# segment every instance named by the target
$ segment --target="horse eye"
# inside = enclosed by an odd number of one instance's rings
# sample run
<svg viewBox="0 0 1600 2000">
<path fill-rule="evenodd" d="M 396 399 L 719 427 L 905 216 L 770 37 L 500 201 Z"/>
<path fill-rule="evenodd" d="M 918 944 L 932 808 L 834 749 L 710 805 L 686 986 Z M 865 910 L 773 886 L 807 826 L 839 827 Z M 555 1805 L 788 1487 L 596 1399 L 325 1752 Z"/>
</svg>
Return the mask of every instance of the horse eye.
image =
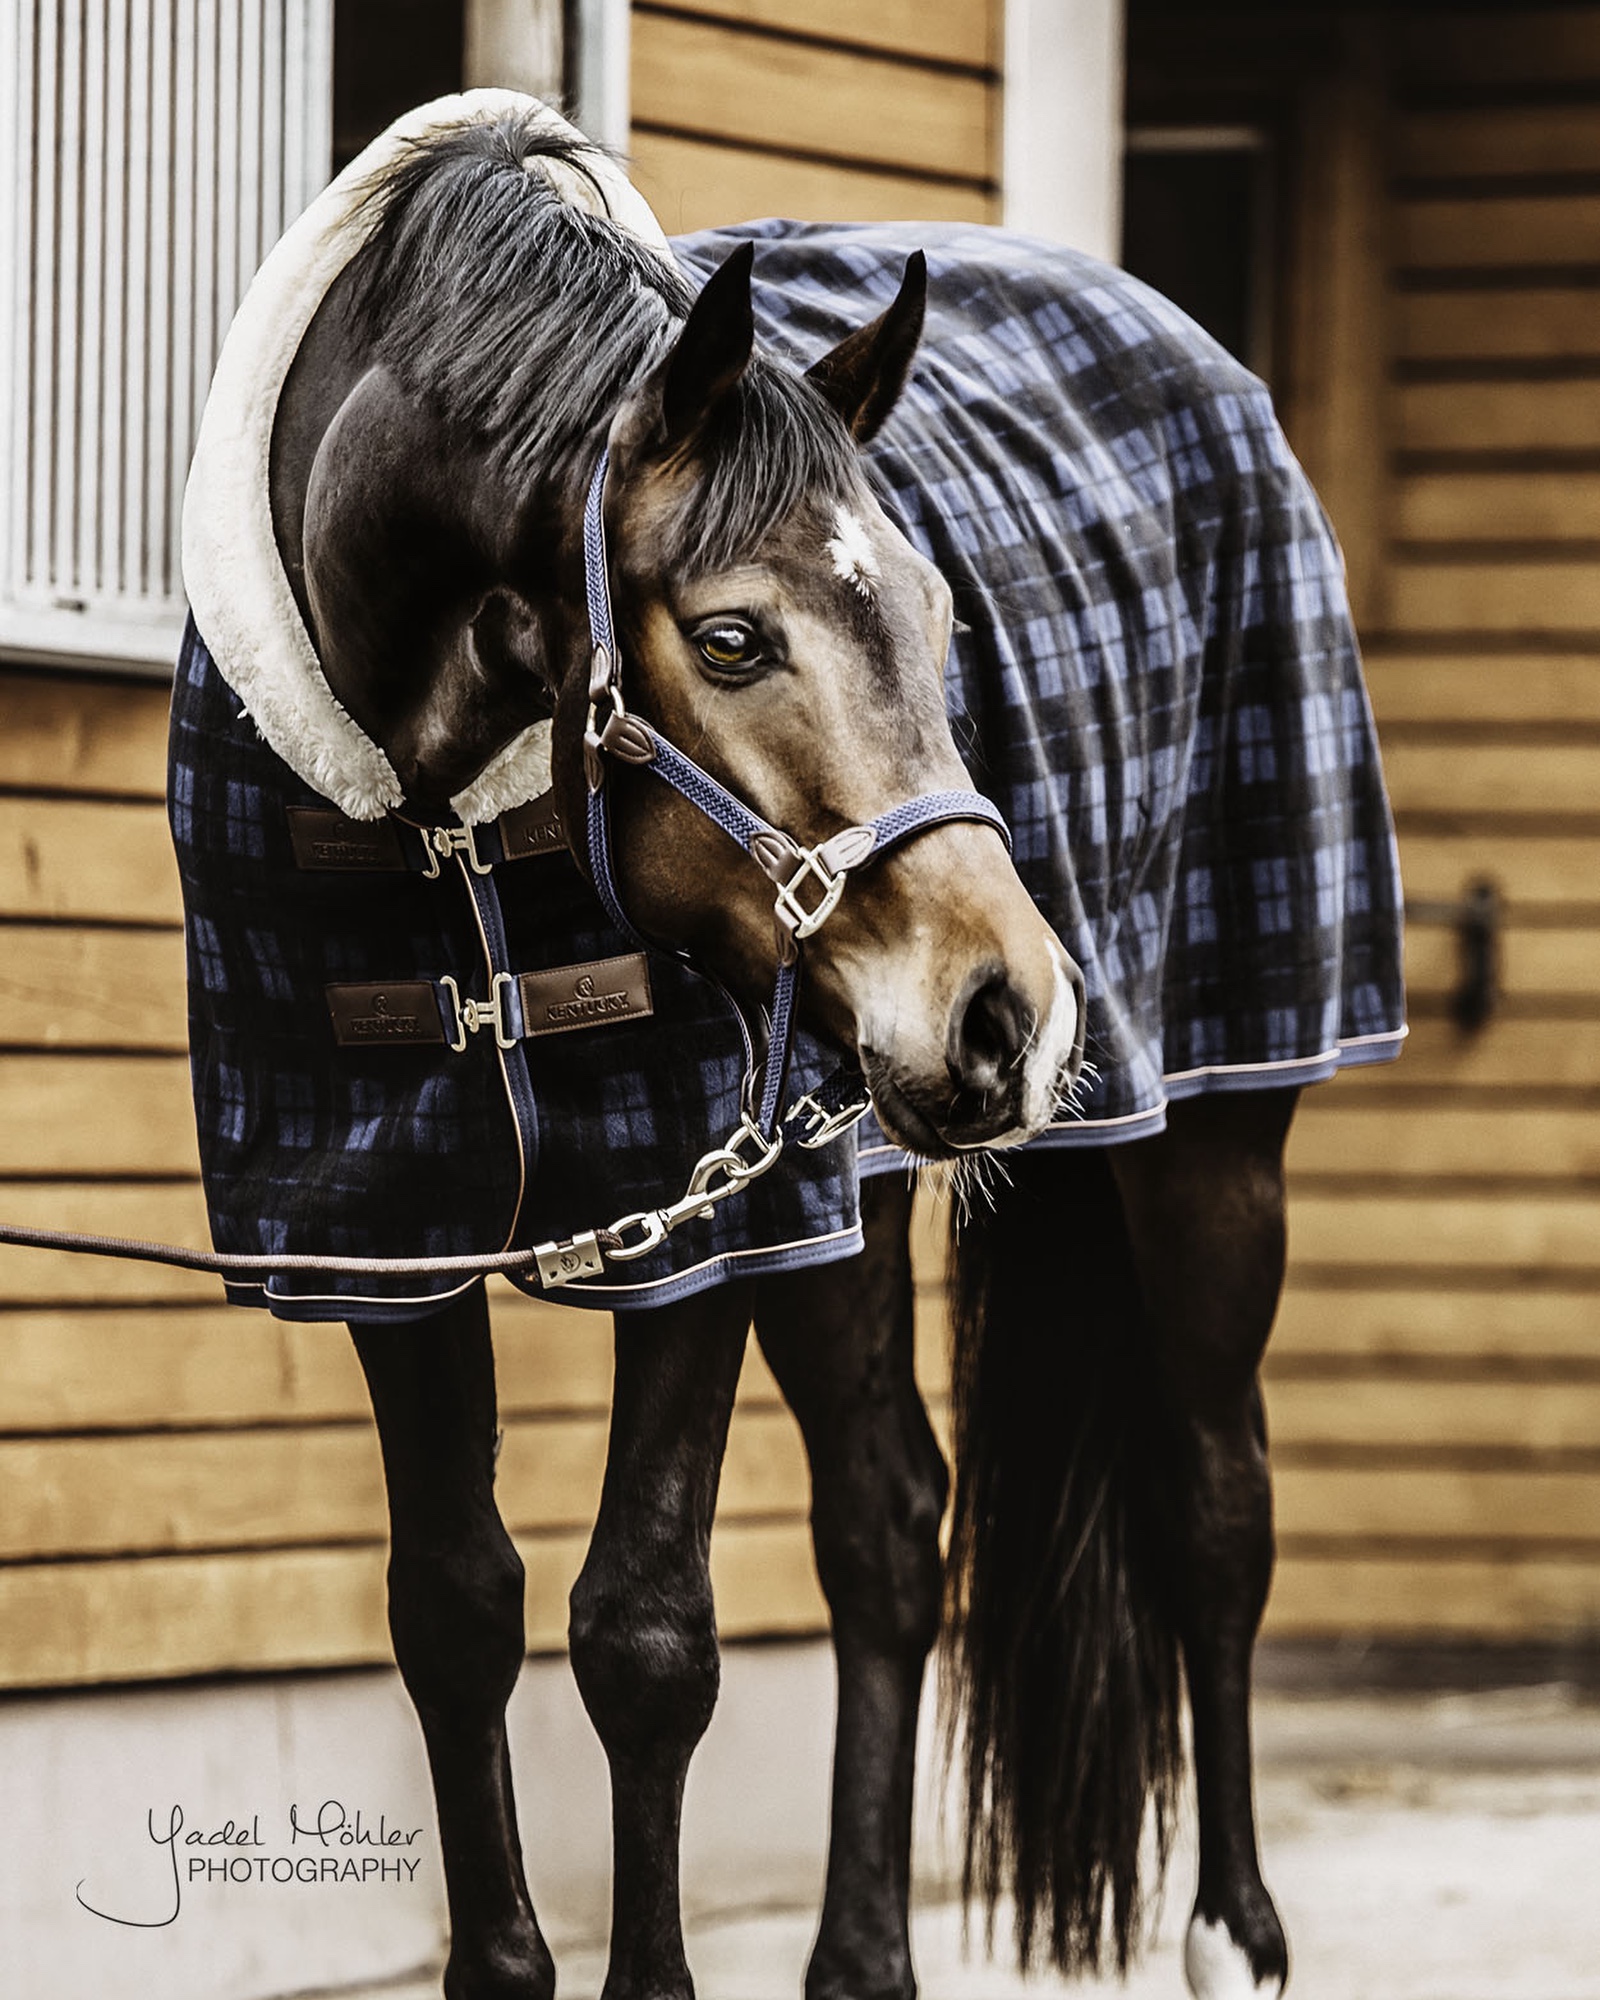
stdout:
<svg viewBox="0 0 1600 2000">
<path fill-rule="evenodd" d="M 709 622 L 696 630 L 691 637 L 703 657 L 713 667 L 729 670 L 750 666 L 760 658 L 759 644 L 754 630 L 742 620 L 724 618 Z"/>
</svg>

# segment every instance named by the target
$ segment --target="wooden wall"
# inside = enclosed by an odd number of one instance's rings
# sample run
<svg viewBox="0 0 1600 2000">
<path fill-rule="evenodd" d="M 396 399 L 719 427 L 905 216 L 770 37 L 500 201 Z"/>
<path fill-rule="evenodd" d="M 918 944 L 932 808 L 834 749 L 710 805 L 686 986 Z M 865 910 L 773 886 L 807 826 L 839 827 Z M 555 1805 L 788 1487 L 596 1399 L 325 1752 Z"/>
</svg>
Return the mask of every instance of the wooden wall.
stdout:
<svg viewBox="0 0 1600 2000">
<path fill-rule="evenodd" d="M 1383 326 L 1387 376 L 1384 557 L 1367 649 L 1411 897 L 1455 899 L 1475 874 L 1493 876 L 1507 901 L 1502 1009 L 1481 1033 L 1453 1027 L 1444 1002 L 1456 968 L 1448 931 L 1414 924 L 1409 939 L 1415 1032 L 1395 1072 L 1350 1084 L 1304 1119 L 1298 1144 L 1297 1285 L 1275 1401 L 1314 1393 L 1359 1416 L 1343 1460 L 1371 1467 L 1359 1490 L 1329 1482 L 1314 1513 L 1286 1489 L 1287 1590 L 1298 1592 L 1302 1564 L 1347 1543 L 1355 1601 L 1395 1606 L 1373 1622 L 1474 1635 L 1600 1635 L 1600 726 L 1600 9 L 1505 9 L 1493 14 L 1416 15 L 1394 24 L 1387 55 Z M 1317 1322 L 1351 1349 L 1366 1326 L 1365 1379 L 1333 1374 L 1338 1355 L 1296 1354 Z"/>
<path fill-rule="evenodd" d="M 704 0 L 637 0 L 632 10 L 633 173 L 670 235 L 752 216 L 785 215 L 808 219 L 997 219 L 1000 0 Z"/>
<path fill-rule="evenodd" d="M 1410 897 L 1454 901 L 1476 875 L 1493 876 L 1507 901 L 1503 1004 L 1486 1029 L 1467 1034 L 1448 1015 L 1457 948 L 1447 927 L 1415 922 L 1407 934 L 1413 1034 L 1401 1063 L 1309 1092 L 1292 1143 L 1291 1284 L 1268 1370 L 1282 1557 L 1268 1628 L 1281 1634 L 1500 1639 L 1600 1638 L 1600 629 L 1600 10 L 1296 9 L 1265 32 L 1261 15 L 1214 10 L 1202 28 L 1135 1 L 1131 84 L 1152 118 L 1258 121 L 1275 134 L 1284 174 L 1285 418 L 1348 543 Z"/>
</svg>

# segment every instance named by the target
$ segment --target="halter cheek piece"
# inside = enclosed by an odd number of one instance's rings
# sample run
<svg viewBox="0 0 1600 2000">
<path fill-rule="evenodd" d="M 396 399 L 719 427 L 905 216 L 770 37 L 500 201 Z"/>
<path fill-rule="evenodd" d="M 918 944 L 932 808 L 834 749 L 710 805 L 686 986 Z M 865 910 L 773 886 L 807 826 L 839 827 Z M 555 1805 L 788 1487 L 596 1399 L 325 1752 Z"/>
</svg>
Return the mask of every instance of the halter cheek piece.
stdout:
<svg viewBox="0 0 1600 2000">
<path fill-rule="evenodd" d="M 585 580 L 592 655 L 583 751 L 588 792 L 584 825 L 592 881 L 613 924 L 647 948 L 623 908 L 613 860 L 606 769 L 609 758 L 647 770 L 682 796 L 749 854 L 773 884 L 778 970 L 765 1032 L 730 995 L 746 1048 L 742 1115 L 735 1133 L 697 1163 L 685 1197 L 669 1207 L 622 1218 L 602 1237 L 591 1231 L 563 1243 L 538 1246 L 540 1275 L 552 1285 L 603 1271 L 605 1259 L 627 1262 L 656 1248 L 671 1230 L 743 1188 L 770 1168 L 790 1135 L 806 1148 L 820 1147 L 857 1122 L 871 1106 L 864 1080 L 854 1067 L 840 1069 L 778 1117 L 793 1040 L 803 941 L 817 932 L 838 906 L 851 875 L 923 830 L 951 821 L 977 821 L 994 827 L 1010 849 L 1009 833 L 999 809 L 975 790 L 926 793 L 808 847 L 772 825 L 624 704 L 610 591 L 603 513 L 609 454 L 603 451 L 588 488 L 583 525 Z"/>
</svg>

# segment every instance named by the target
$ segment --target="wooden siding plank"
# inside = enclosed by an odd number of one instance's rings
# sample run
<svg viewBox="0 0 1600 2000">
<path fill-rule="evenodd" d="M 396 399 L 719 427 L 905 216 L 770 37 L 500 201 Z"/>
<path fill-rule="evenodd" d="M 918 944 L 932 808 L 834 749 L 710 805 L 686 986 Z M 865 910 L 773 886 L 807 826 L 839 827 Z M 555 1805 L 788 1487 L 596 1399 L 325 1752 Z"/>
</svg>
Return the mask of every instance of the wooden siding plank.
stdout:
<svg viewBox="0 0 1600 2000">
<path fill-rule="evenodd" d="M 799 151 L 987 182 L 994 177 L 995 91 L 987 81 L 857 52 L 846 52 L 643 11 L 634 17 L 632 48 L 633 117 L 636 127 L 665 126 L 688 132 L 704 131 L 776 152 Z"/>
<path fill-rule="evenodd" d="M 385 1531 L 383 1476 L 375 1432 L 367 1425 L 236 1432 L 0 1440 L 0 1559 L 107 1554 L 165 1554 L 183 1550 L 362 1541 L 381 1544 Z"/>
<path fill-rule="evenodd" d="M 208 1247 L 209 1235 L 203 1200 L 198 1184 L 144 1185 L 42 1182 L 8 1184 L 3 1191 L 6 1220 L 18 1226 L 94 1233 Z M 205 1274 L 106 1258 L 9 1247 L 0 1248 L 0 1304 L 45 1304 L 61 1301 L 101 1302 L 194 1299 L 214 1303 L 221 1295 L 221 1280 Z"/>
<path fill-rule="evenodd" d="M 1573 836 L 1518 836 L 1475 828 L 1457 833 L 1421 833 L 1401 829 L 1400 846 L 1403 878 L 1408 895 L 1424 897 L 1455 897 L 1468 880 L 1485 873 L 1495 878 L 1514 907 L 1575 902 L 1589 905 L 1600 901 L 1600 840 Z M 1459 801 L 1464 819 L 1474 801 Z"/>
<path fill-rule="evenodd" d="M 78 1685 L 104 1681 L 161 1679 L 205 1673 L 354 1665 L 389 1660 L 382 1548 L 372 1547 L 17 1566 L 0 1569 L 0 1686 Z M 541 1605 L 542 1623 L 548 1628 L 550 1612 Z"/>
<path fill-rule="evenodd" d="M 49 789 L 122 793 L 159 801 L 164 794 L 169 695 L 165 687 L 126 682 L 73 681 L 0 672 L 0 786 L 18 789 Z"/>
<path fill-rule="evenodd" d="M 101 919 L 128 922 L 175 922 L 182 916 L 177 871 L 163 809 L 157 804 L 106 804 L 61 800 L 0 797 L 0 916 Z"/>
<path fill-rule="evenodd" d="M 1401 291 L 1393 297 L 1396 355 L 1407 360 L 1449 360 L 1590 358 L 1600 353 L 1600 316 L 1596 313 L 1594 291 L 1585 287 L 1541 287 L 1513 290 L 1498 288 L 1481 291 Z"/>
<path fill-rule="evenodd" d="M 1532 929 L 1509 927 L 1501 934 L 1499 978 L 1502 993 L 1515 999 L 1532 1001 L 1549 997 L 1600 1002 L 1600 925 L 1581 929 Z M 1456 991 L 1460 974 L 1460 947 L 1448 926 L 1412 924 L 1406 934 L 1406 977 L 1408 990 L 1413 996 L 1440 999 Z"/>
<path fill-rule="evenodd" d="M 1270 1638 L 1310 1638 L 1364 1635 L 1395 1640 L 1454 1638 L 1469 1642 L 1588 1635 L 1600 1627 L 1600 1564 L 1590 1559 L 1523 1559 L 1509 1555 L 1502 1559 L 1311 1559 L 1298 1556 L 1280 1561 L 1263 1629 Z"/>
<path fill-rule="evenodd" d="M 1572 472 L 1449 472 L 1402 476 L 1395 481 L 1394 534 L 1405 541 L 1571 542 L 1600 540 L 1600 474 Z M 1600 311 L 1590 307 L 1599 322 Z"/>
<path fill-rule="evenodd" d="M 803 1523 L 719 1522 L 711 1544 L 711 1569 L 719 1633 L 723 1638 L 803 1636 L 826 1631 L 828 1619 L 812 1556 L 809 1531 Z"/>
<path fill-rule="evenodd" d="M 794 158 L 777 153 L 719 146 L 643 130 L 633 135 L 632 175 L 669 233 L 687 232 L 727 222 L 776 215 L 815 220 L 951 220 L 984 222 L 998 220 L 998 197 L 975 188 Z"/>
<path fill-rule="evenodd" d="M 312 1422 L 365 1418 L 369 1401 L 352 1346 L 342 1324 L 289 1324 L 261 1311 L 209 1305 L 83 1310 L 49 1308 L 0 1311 L 0 1432 Z M 609 1314 L 565 1309 L 521 1298 L 497 1282 L 493 1308 L 499 1404 L 507 1419 L 549 1412 L 606 1411 L 611 1393 L 612 1349 Z M 777 1395 L 763 1364 L 753 1357 L 747 1364 L 741 1398 L 749 1406 L 774 1403 Z M 4 1290 L 8 1252 L 0 1252 L 0 1295 Z M 0 1206 L 10 1213 L 8 1189 L 0 1193 Z"/>
<path fill-rule="evenodd" d="M 189 1551 L 385 1543 L 386 1521 L 381 1459 L 370 1425 L 235 1433 L 0 1441 L 0 1562 L 81 1556 L 163 1556 Z M 1600 1558 L 1600 1471 L 1483 1469 L 1474 1465 L 1334 1469 L 1295 1459 L 1307 1446 L 1519 1448 L 1571 1445 L 1576 1427 L 1552 1422 L 1552 1407 L 1572 1385 L 1310 1381 L 1273 1377 L 1267 1400 L 1280 1469 L 1279 1531 L 1296 1535 L 1554 1540 L 1595 1539 Z M 591 1529 L 607 1450 L 605 1420 L 511 1424 L 497 1468 L 498 1506 L 514 1535 Z M 735 1421 L 718 1520 L 802 1521 L 810 1495 L 795 1424 L 780 1412 Z M 1600 1390 L 1577 1415 L 1600 1409 Z"/>
<path fill-rule="evenodd" d="M 382 1467 L 374 1428 L 361 1423 L 203 1432 L 0 1439 L 0 1561 L 91 1554 L 165 1554 L 185 1550 L 384 1540 L 386 1526 Z M 503 1418 L 502 1445 L 496 1469 L 496 1494 L 502 1517 L 514 1532 L 589 1528 L 596 1514 L 607 1449 L 607 1417 L 598 1414 L 579 1418 Z M 809 1483 L 797 1428 L 786 1411 L 746 1411 L 732 1425 L 719 1502 L 722 1518 L 803 1516 L 809 1502 Z"/>
<path fill-rule="evenodd" d="M 183 1052 L 187 1044 L 184 942 L 181 933 L 79 929 L 24 923 L 0 927 L 0 1039 L 9 1044 L 62 1049 L 132 1049 Z"/>
<path fill-rule="evenodd" d="M 634 9 L 634 33 L 637 37 L 647 13 L 709 15 L 728 22 L 896 52 L 909 57 L 977 67 L 997 68 L 1000 56 L 1000 8 L 982 0 L 877 0 L 867 9 L 854 0 L 692 0 L 681 8 L 671 0 L 652 0 L 648 10 Z"/>
<path fill-rule="evenodd" d="M 1427 633 L 1590 634 L 1600 629 L 1600 565 L 1590 562 L 1429 561 L 1414 557 L 1396 561 L 1391 565 L 1388 602 L 1390 630 Z"/>
<path fill-rule="evenodd" d="M 1600 475 L 1589 472 L 1419 472 L 1394 481 L 1394 534 L 1404 542 L 1593 542 L 1600 539 Z"/>
<path fill-rule="evenodd" d="M 66 1179 L 81 1174 L 194 1175 L 199 1169 L 188 1064 L 182 1057 L 142 1058 L 89 1055 L 0 1056 L 0 1175 L 16 1173 L 53 1174 Z"/>
<path fill-rule="evenodd" d="M 1438 269 L 1467 270 L 1513 267 L 1525 269 L 1593 264 L 1600 241 L 1600 195 L 1536 194 L 1412 199 L 1394 203 L 1393 255 L 1400 269 L 1422 273 Z M 1595 160 L 1600 165 L 1600 118 L 1589 112 L 1586 122 L 1596 141 Z"/>
<path fill-rule="evenodd" d="M 1274 1379 L 1266 1401 L 1273 1449 L 1286 1453 L 1326 1448 L 1403 1451 L 1416 1448 L 1456 1450 L 1594 1451 L 1600 1434 L 1600 1382 L 1480 1381 L 1418 1381 L 1376 1376 L 1346 1380 Z"/>
<path fill-rule="evenodd" d="M 1509 652 L 1486 654 L 1386 654 L 1368 647 L 1365 676 L 1380 727 L 1398 723 L 1528 723 L 1546 720 L 1563 725 L 1600 722 L 1600 656 Z"/>
<path fill-rule="evenodd" d="M 168 1678 L 214 1671 L 308 1668 L 385 1662 L 392 1657 L 385 1625 L 382 1552 L 377 1549 L 331 1549 L 14 1567 L 0 1571 L 0 1683 L 15 1688 Z M 1566 1636 L 1600 1626 L 1600 1563 L 1527 1554 L 1449 1559 L 1320 1557 L 1296 1552 L 1280 1561 L 1266 1625 L 1273 1636 L 1500 1637 Z M 711 1548 L 720 1629 L 725 1637 L 820 1631 L 825 1620 L 802 1525 L 729 1524 L 719 1527 Z M 567 1592 L 582 1562 L 586 1535 L 526 1539 L 519 1545 L 528 1570 L 527 1621 L 530 1651 L 556 1651 L 565 1641 Z"/>
<path fill-rule="evenodd" d="M 1514 636 L 1538 631 L 1563 636 L 1600 633 L 1600 564 L 1583 562 L 1427 562 L 1413 558 L 1390 567 L 1389 628 L 1395 632 L 1505 632 Z"/>
<path fill-rule="evenodd" d="M 1398 15 L 1393 26 L 1396 53 L 1412 76 L 1430 88 L 1466 85 L 1505 87 L 1514 84 L 1600 82 L 1600 15 L 1593 7 L 1549 8 L 1515 6 L 1498 14 L 1475 9 L 1461 15 L 1430 8 L 1413 19 Z"/>
<path fill-rule="evenodd" d="M 1593 1361 L 1596 1357 L 1600 1299 L 1592 1289 L 1555 1290 L 1499 1287 L 1479 1281 L 1469 1289 L 1319 1285 L 1298 1274 L 1288 1285 L 1267 1357 L 1267 1373 L 1317 1357 L 1386 1362 L 1442 1361 L 1466 1366 L 1527 1368 L 1546 1362 Z"/>
<path fill-rule="evenodd" d="M 1600 1272 L 1600 1193 L 1584 1196 L 1519 1192 L 1513 1195 L 1395 1191 L 1384 1195 L 1300 1190 L 1292 1198 L 1288 1248 L 1294 1265 L 1326 1267 L 1408 1267 L 1420 1272 L 1491 1270 Z M 1574 1431 L 1571 1441 L 1592 1443 L 1600 1433 L 1600 1389 L 1584 1402 L 1589 1426 L 1587 1441 Z M 1441 1414 L 1437 1435 L 1456 1438 L 1449 1420 Z M 1582 1399 L 1572 1390 L 1574 1411 Z"/>
<path fill-rule="evenodd" d="M 1274 1525 L 1279 1536 L 1297 1538 L 1300 1558 L 1309 1553 L 1308 1543 L 1319 1537 L 1427 1538 L 1445 1542 L 1471 1540 L 1526 1543 L 1594 1540 L 1596 1560 L 1600 1564 L 1600 1473 L 1391 1467 L 1379 1472 L 1288 1464 L 1278 1467 L 1274 1483 Z"/>
<path fill-rule="evenodd" d="M 1429 744 L 1408 740 L 1385 745 L 1384 767 L 1395 811 L 1454 811 L 1470 800 L 1479 812 L 1600 813 L 1600 744 Z M 1600 578 L 1596 577 L 1594 617 L 1600 624 Z"/>
<path fill-rule="evenodd" d="M 1403 177 L 1434 178 L 1585 172 L 1600 168 L 1600 119 L 1590 103 L 1477 107 L 1415 112 L 1395 119 L 1392 136 L 1392 169 Z"/>
<path fill-rule="evenodd" d="M 1600 1177 L 1600 1120 L 1588 1106 L 1571 1110 L 1465 1107 L 1448 1103 L 1386 1105 L 1378 1092 L 1352 1102 L 1348 1092 L 1307 1095 L 1296 1119 L 1287 1150 L 1291 1174 L 1475 1175 L 1514 1178 Z M 1597 1320 L 1597 1355 L 1600 1359 L 1600 1324 Z"/>
<path fill-rule="evenodd" d="M 1401 385 L 1395 392 L 1398 421 L 1396 443 L 1405 450 L 1487 450 L 1584 449 L 1600 444 L 1600 379 L 1565 381 L 1426 382 Z M 1595 213 L 1596 244 L 1600 247 L 1600 206 Z"/>
<path fill-rule="evenodd" d="M 0 1312 L 0 1433 L 120 1427 L 310 1421 L 364 1416 L 369 1406 L 354 1350 L 342 1326 L 291 1325 L 262 1313 L 221 1306 L 73 1312 L 70 1308 Z M 6 1290 L 8 1252 L 0 1252 L 0 1293 Z M 9 1215 L 8 1189 L 0 1197 Z"/>
<path fill-rule="evenodd" d="M 374 1546 L 24 1565 L 0 1568 L 0 1686 L 16 1688 L 171 1678 L 204 1673 L 360 1665 L 391 1660 L 384 1601 L 385 1551 Z M 802 1523 L 726 1522 L 712 1536 L 712 1569 L 720 1630 L 725 1638 L 818 1630 L 824 1616 L 810 1561 L 808 1533 Z M 526 1614 L 529 1651 L 554 1651 L 565 1645 L 568 1595 L 589 1541 L 587 1531 L 518 1539 L 527 1574 Z"/>
<path fill-rule="evenodd" d="M 1420 1085 L 1591 1089 L 1600 1070 L 1600 1024 L 1592 1020 L 1500 1018 L 1474 1034 L 1459 1029 L 1447 1020 L 1424 1016 L 1413 1021 L 1398 1065 L 1349 1070 L 1337 1081 L 1340 1092 L 1380 1097 L 1391 1085 Z"/>
<path fill-rule="evenodd" d="M 208 1303 L 99 1308 L 46 1307 L 0 1309 L 0 1432 L 283 1423 L 366 1418 L 369 1398 L 342 1323 L 291 1324 L 262 1311 Z M 507 1420 L 552 1413 L 605 1413 L 613 1384 L 611 1315 L 526 1298 L 497 1278 L 491 1287 L 499 1407 Z M 780 1410 L 783 1400 L 754 1342 L 750 1342 L 739 1384 L 739 1410 Z"/>
</svg>

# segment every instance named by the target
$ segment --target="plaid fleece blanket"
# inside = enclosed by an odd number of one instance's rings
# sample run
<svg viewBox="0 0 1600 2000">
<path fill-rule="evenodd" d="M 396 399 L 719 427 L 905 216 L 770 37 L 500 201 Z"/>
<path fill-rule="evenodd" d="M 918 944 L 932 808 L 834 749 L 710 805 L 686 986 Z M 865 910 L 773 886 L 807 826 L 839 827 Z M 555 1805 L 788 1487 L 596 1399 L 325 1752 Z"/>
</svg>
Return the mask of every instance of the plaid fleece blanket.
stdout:
<svg viewBox="0 0 1600 2000">
<path fill-rule="evenodd" d="M 1008 815 L 1018 869 L 1087 978 L 1089 1077 L 1078 1108 L 1039 1143 L 1114 1143 L 1160 1130 L 1168 1100 L 1198 1091 L 1309 1081 L 1396 1054 L 1404 1029 L 1395 848 L 1335 544 L 1318 503 L 1282 440 L 1266 391 L 1170 305 L 1126 275 L 1072 252 L 976 228 L 763 223 L 681 239 L 673 246 L 690 275 L 704 279 L 740 240 L 755 237 L 758 330 L 802 366 L 890 301 L 911 248 L 929 253 L 929 321 L 911 385 L 870 454 L 882 504 L 953 585 L 959 627 L 947 670 L 948 707 L 975 780 Z M 463 1050 L 333 1046 L 324 986 L 455 974 L 464 993 L 484 987 L 483 946 L 461 878 L 307 871 L 295 865 L 285 812 L 322 803 L 261 742 L 192 633 L 175 686 L 170 811 L 187 901 L 194 1084 L 207 1193 L 219 1248 L 393 1255 L 488 1250 L 560 1235 L 677 1197 L 695 1157 L 735 1123 L 740 1050 L 725 1002 L 676 964 L 653 963 L 654 1015 L 525 1044 L 526 1086 L 505 1075 L 486 1035 Z M 562 1299 L 608 1306 L 656 1303 L 729 1276 L 847 1254 L 858 1244 L 856 1177 L 899 1161 L 871 1124 L 817 1155 L 791 1151 L 769 1176 L 614 1281 L 567 1288 Z M 558 855 L 496 868 L 507 972 L 575 966 L 627 952 L 568 860 Z M 300 1317 L 378 1317 L 426 1310 L 430 1288 L 301 1278 L 234 1295 Z M 802 1080 L 830 1065 L 802 1049 Z"/>
</svg>

